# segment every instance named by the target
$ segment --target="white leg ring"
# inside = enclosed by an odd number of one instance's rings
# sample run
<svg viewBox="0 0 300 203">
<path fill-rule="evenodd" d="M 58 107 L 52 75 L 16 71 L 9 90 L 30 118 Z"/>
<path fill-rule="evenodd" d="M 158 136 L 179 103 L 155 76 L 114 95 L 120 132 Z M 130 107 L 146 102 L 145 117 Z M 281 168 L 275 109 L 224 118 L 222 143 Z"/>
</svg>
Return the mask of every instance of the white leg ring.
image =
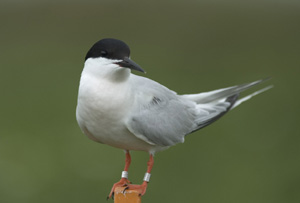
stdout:
<svg viewBox="0 0 300 203">
<path fill-rule="evenodd" d="M 149 173 L 145 173 L 145 175 L 143 181 L 149 182 L 150 180 L 151 174 Z"/>
<path fill-rule="evenodd" d="M 128 171 L 122 171 L 122 173 L 121 178 L 125 178 L 128 179 Z"/>
</svg>

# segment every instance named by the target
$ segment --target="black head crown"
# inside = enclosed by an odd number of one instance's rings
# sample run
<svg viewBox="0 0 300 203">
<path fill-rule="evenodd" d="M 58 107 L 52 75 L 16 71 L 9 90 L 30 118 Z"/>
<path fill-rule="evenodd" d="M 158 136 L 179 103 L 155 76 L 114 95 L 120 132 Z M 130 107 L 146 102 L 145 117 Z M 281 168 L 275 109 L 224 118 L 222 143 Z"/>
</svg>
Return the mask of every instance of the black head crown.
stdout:
<svg viewBox="0 0 300 203">
<path fill-rule="evenodd" d="M 122 41 L 120 40 L 109 38 L 105 38 L 107 39 L 103 39 L 97 42 L 91 47 L 86 56 L 85 59 L 86 60 L 89 58 L 93 58 L 102 57 L 110 59 L 124 59 L 124 57 L 129 57 L 130 53 L 130 50 L 128 45 Z"/>
<path fill-rule="evenodd" d="M 118 66 L 128 68 L 130 69 L 140 71 L 145 73 L 145 71 L 137 64 L 129 58 L 130 54 L 130 50 L 128 45 L 122 41 L 120 40 L 110 38 L 106 38 L 101 40 L 97 42 L 91 47 L 86 56 L 85 59 L 86 60 L 90 58 L 96 58 L 101 57 L 109 59 L 115 59 L 120 60 L 119 62 L 115 62 L 115 64 L 120 65 Z"/>
</svg>

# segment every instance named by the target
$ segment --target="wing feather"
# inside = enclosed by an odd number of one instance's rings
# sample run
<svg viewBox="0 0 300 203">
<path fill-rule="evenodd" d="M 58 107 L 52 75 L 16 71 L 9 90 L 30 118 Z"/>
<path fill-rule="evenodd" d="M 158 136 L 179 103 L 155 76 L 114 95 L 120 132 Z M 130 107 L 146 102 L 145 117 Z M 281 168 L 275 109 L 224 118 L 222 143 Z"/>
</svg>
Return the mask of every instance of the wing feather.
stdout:
<svg viewBox="0 0 300 203">
<path fill-rule="evenodd" d="M 135 98 L 135 102 L 132 106 L 136 108 L 131 111 L 132 113 L 126 124 L 127 128 L 137 137 L 153 145 L 166 146 L 170 146 L 184 142 L 185 136 L 214 122 L 228 112 L 228 111 L 242 102 L 263 91 L 260 91 L 238 101 L 239 93 L 266 80 L 260 80 L 250 83 L 198 94 L 186 95 L 178 95 L 174 92 L 156 82 L 140 76 L 133 76 L 132 80 L 136 88 L 134 94 Z"/>
</svg>

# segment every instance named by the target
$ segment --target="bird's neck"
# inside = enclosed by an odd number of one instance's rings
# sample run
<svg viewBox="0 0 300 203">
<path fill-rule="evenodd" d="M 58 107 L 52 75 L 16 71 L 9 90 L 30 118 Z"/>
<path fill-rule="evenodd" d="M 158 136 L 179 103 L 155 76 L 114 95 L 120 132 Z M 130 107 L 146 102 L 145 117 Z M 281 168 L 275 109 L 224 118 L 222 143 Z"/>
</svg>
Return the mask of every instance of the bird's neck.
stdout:
<svg viewBox="0 0 300 203">
<path fill-rule="evenodd" d="M 126 68 L 119 68 L 121 69 L 114 70 L 110 72 L 110 73 L 106 75 L 107 79 L 108 79 L 114 82 L 124 82 L 128 80 L 130 76 L 130 70 Z"/>
<path fill-rule="evenodd" d="M 84 70 L 83 73 L 98 78 L 98 80 L 107 80 L 112 82 L 119 83 L 126 82 L 129 78 L 131 73 L 130 69 L 121 67 L 115 64 L 107 64 L 95 63 L 98 61 L 87 61 L 85 64 Z"/>
</svg>

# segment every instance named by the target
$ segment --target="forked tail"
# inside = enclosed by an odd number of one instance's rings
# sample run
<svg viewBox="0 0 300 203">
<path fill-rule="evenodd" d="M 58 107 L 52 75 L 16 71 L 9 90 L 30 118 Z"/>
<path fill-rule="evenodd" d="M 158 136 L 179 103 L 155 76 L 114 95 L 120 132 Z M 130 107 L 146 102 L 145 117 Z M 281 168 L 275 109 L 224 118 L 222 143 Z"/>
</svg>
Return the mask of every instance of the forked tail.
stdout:
<svg viewBox="0 0 300 203">
<path fill-rule="evenodd" d="M 227 112 L 256 95 L 261 93 L 273 87 L 272 85 L 268 86 L 253 93 L 244 97 L 239 99 L 239 94 L 244 91 L 254 86 L 266 81 L 271 78 L 267 78 L 253 82 L 244 84 L 230 87 L 216 90 L 208 92 L 197 94 L 181 95 L 185 98 L 193 101 L 197 103 L 197 107 L 199 111 L 198 116 L 196 120 L 197 126 L 192 132 L 196 131 L 214 122 L 227 113 Z"/>
</svg>

